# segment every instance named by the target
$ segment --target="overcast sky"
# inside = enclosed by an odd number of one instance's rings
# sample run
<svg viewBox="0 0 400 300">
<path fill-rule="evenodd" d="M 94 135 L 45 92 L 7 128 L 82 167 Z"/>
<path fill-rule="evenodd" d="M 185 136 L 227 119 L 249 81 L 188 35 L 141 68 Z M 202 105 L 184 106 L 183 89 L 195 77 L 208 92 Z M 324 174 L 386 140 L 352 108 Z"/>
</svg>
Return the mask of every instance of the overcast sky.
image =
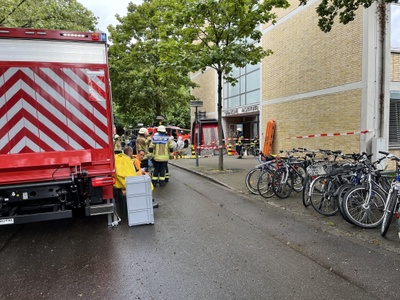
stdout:
<svg viewBox="0 0 400 300">
<path fill-rule="evenodd" d="M 81 4 L 93 12 L 93 14 L 99 18 L 97 27 L 102 31 L 108 33 L 107 26 L 111 24 L 116 26 L 117 22 L 115 15 L 118 14 L 121 16 L 125 16 L 127 13 L 127 7 L 130 2 L 137 4 L 141 4 L 143 0 L 111 0 L 113 1 L 107 0 L 78 0 Z"/>
</svg>

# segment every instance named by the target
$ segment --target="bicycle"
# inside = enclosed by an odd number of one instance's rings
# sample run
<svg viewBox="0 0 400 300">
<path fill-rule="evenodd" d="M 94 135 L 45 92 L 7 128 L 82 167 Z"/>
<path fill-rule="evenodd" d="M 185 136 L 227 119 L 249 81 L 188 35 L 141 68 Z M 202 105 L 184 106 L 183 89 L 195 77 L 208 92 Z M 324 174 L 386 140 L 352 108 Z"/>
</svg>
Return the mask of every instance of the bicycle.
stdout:
<svg viewBox="0 0 400 300">
<path fill-rule="evenodd" d="M 313 204 L 311 202 L 311 198 L 312 190 L 311 192 L 312 183 L 319 177 L 324 176 L 328 173 L 332 171 L 335 166 L 338 167 L 339 165 L 339 159 L 346 163 L 348 160 L 348 156 L 342 154 L 342 150 L 337 150 L 335 151 L 319 149 L 318 151 L 313 151 L 315 156 L 310 160 L 308 167 L 306 169 L 307 173 L 306 178 L 304 183 L 303 196 L 303 206 L 307 207 Z M 319 160 L 316 160 L 315 157 L 316 152 L 322 153 L 323 158 Z"/>
<path fill-rule="evenodd" d="M 261 162 L 262 163 L 257 165 L 247 173 L 245 179 L 246 188 L 253 194 L 259 194 L 258 185 L 258 180 L 262 174 L 272 167 L 271 163 L 275 158 L 271 156 L 267 156 L 267 157 L 262 154 L 260 154 L 258 158 L 259 162 Z"/>
<path fill-rule="evenodd" d="M 376 165 L 386 158 L 386 155 L 372 164 L 361 167 L 364 174 L 363 182 L 359 185 L 351 187 L 347 192 L 341 204 L 339 202 L 339 207 L 342 207 L 345 218 L 348 222 L 363 228 L 373 228 L 378 227 L 382 223 L 384 215 L 384 210 L 386 199 L 390 186 L 389 173 L 384 173 L 376 169 Z"/>
<path fill-rule="evenodd" d="M 338 195 L 338 190 L 343 184 L 347 183 L 346 176 L 351 169 L 352 165 L 345 165 L 341 166 L 337 165 L 333 165 L 332 170 L 329 170 L 326 175 L 318 176 L 311 184 L 309 193 L 310 197 L 311 204 L 316 211 L 321 214 L 327 216 L 333 216 L 339 211 L 337 199 Z"/>
<path fill-rule="evenodd" d="M 379 151 L 379 153 L 385 155 L 396 162 L 396 178 L 391 184 L 391 186 L 387 196 L 386 201 L 384 208 L 383 218 L 381 226 L 381 236 L 386 236 L 388 230 L 394 215 L 396 210 L 397 213 L 397 226 L 399 233 L 399 239 L 400 237 L 400 222 L 398 218 L 400 202 L 399 198 L 400 196 L 399 192 L 400 186 L 400 158 L 393 154 L 387 153 L 389 152 Z"/>
<path fill-rule="evenodd" d="M 272 187 L 274 192 L 276 196 L 282 199 L 288 198 L 293 190 L 297 192 L 302 191 L 305 178 L 306 174 L 304 167 L 304 161 L 300 161 L 292 155 L 295 152 L 299 151 L 295 149 L 291 151 L 287 151 L 287 157 L 282 166 L 275 171 L 272 177 Z"/>
<path fill-rule="evenodd" d="M 265 198 L 270 198 L 275 195 L 274 191 L 272 187 L 272 179 L 275 172 L 282 164 L 282 158 L 278 157 L 268 162 L 268 167 L 260 176 L 257 183 L 257 188 L 260 195 Z"/>
<path fill-rule="evenodd" d="M 256 139 L 252 141 L 249 146 L 247 146 L 246 150 L 248 155 L 259 156 L 260 154 L 259 143 L 258 139 Z"/>
</svg>

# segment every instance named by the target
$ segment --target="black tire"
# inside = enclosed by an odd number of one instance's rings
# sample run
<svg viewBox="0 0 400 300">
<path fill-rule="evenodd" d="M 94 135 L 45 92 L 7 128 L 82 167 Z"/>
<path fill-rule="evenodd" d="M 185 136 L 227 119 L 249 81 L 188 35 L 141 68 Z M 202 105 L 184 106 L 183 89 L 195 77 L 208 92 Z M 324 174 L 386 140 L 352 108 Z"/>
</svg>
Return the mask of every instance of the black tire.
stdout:
<svg viewBox="0 0 400 300">
<path fill-rule="evenodd" d="M 309 191 L 311 183 L 313 179 L 312 177 L 307 175 L 307 176 L 304 181 L 304 185 L 302 193 L 302 202 L 305 208 L 309 207 L 311 204 L 311 199 L 310 201 Z"/>
<path fill-rule="evenodd" d="M 356 187 L 354 184 L 347 183 L 349 184 L 344 184 L 340 187 L 338 191 L 337 204 L 339 211 L 339 212 L 343 218 L 343 219 L 349 223 L 354 225 L 352 221 L 348 218 L 345 212 L 344 205 L 344 200 L 348 192 L 352 189 Z"/>
<path fill-rule="evenodd" d="M 304 182 L 306 175 L 306 173 L 305 168 L 299 165 L 294 166 L 294 167 L 298 173 L 297 173 L 292 170 L 293 188 L 293 190 L 297 192 L 301 192 L 303 190 L 304 186 Z"/>
<path fill-rule="evenodd" d="M 274 196 L 275 194 L 272 187 L 272 180 L 274 172 L 269 170 L 264 171 L 259 177 L 257 185 L 257 188 L 260 195 L 265 198 L 270 198 Z"/>
<path fill-rule="evenodd" d="M 326 216 L 330 216 L 334 215 L 338 212 L 337 201 L 334 193 L 338 190 L 339 184 L 334 178 L 327 176 L 318 176 L 313 182 L 311 186 L 310 192 L 311 204 L 316 211 L 321 214 Z"/>
<path fill-rule="evenodd" d="M 290 195 L 293 189 L 293 182 L 291 176 L 287 172 L 286 168 L 282 167 L 275 171 L 272 180 L 272 184 L 273 190 L 276 196 L 282 199 L 288 198 Z"/>
<path fill-rule="evenodd" d="M 397 191 L 393 191 L 392 195 L 391 195 L 385 208 L 384 214 L 381 226 L 381 236 L 385 236 L 388 230 L 393 217 L 396 205 L 397 199 Z"/>
<path fill-rule="evenodd" d="M 372 191 L 370 199 L 368 199 L 368 195 L 369 191 L 365 186 L 359 186 L 352 189 L 346 194 L 343 204 L 344 211 L 348 219 L 354 224 L 360 227 L 365 228 L 375 228 L 382 224 L 383 219 L 384 215 L 385 197 L 380 193 L 376 191 Z"/>
<path fill-rule="evenodd" d="M 248 190 L 253 194 L 259 194 L 257 186 L 258 180 L 262 172 L 262 169 L 260 168 L 254 168 L 248 172 L 245 178 L 245 183 Z"/>
</svg>

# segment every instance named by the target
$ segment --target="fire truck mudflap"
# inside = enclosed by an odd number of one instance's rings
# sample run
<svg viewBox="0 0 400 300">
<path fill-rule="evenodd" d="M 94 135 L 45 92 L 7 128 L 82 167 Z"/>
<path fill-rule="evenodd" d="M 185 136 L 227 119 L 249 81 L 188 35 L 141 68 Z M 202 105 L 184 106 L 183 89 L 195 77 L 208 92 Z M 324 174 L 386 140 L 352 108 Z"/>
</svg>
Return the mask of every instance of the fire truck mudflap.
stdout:
<svg viewBox="0 0 400 300">
<path fill-rule="evenodd" d="M 76 213 L 82 212 L 88 216 L 107 214 L 109 225 L 116 225 L 120 221 L 115 212 L 113 189 L 115 169 L 113 153 L 112 124 L 112 107 L 109 80 L 106 36 L 102 33 L 6 28 L 0 28 L 0 122 L 0 225 L 17 224 L 66 218 L 70 218 Z"/>
</svg>

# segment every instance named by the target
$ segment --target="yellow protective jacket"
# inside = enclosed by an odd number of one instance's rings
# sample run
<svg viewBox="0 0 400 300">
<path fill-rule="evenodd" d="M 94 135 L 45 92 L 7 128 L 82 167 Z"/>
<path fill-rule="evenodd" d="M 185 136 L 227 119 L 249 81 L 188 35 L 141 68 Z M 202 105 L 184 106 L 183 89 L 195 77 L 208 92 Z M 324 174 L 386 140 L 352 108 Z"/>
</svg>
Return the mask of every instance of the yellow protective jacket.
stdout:
<svg viewBox="0 0 400 300">
<path fill-rule="evenodd" d="M 115 163 L 116 173 L 115 178 L 116 176 L 116 182 L 114 185 L 115 188 L 119 188 L 124 190 L 126 189 L 126 185 L 125 178 L 129 176 L 136 176 L 137 174 L 131 158 L 125 154 L 124 153 L 120 153 L 115 155 Z"/>
<path fill-rule="evenodd" d="M 148 148 L 146 144 L 146 137 L 145 139 L 144 135 L 139 135 L 136 140 L 136 149 L 137 153 L 141 150 L 145 151 L 145 155 L 148 151 Z"/>
<path fill-rule="evenodd" d="M 240 132 L 237 136 L 237 145 L 241 146 L 243 143 L 243 141 L 242 141 L 244 137 L 243 135 L 244 134 Z"/>
<path fill-rule="evenodd" d="M 151 141 L 151 137 L 150 140 L 143 135 L 139 135 L 136 140 L 136 150 L 137 154 L 140 150 L 144 150 L 145 152 L 144 160 L 147 160 L 152 158 L 152 154 L 149 151 L 149 145 Z"/>
<path fill-rule="evenodd" d="M 168 135 L 164 134 L 157 133 L 153 135 L 152 140 L 150 144 L 149 149 L 153 154 L 154 160 L 158 162 L 165 162 L 169 160 L 170 155 L 173 151 L 173 145 L 172 141 L 169 137 Z"/>
</svg>

